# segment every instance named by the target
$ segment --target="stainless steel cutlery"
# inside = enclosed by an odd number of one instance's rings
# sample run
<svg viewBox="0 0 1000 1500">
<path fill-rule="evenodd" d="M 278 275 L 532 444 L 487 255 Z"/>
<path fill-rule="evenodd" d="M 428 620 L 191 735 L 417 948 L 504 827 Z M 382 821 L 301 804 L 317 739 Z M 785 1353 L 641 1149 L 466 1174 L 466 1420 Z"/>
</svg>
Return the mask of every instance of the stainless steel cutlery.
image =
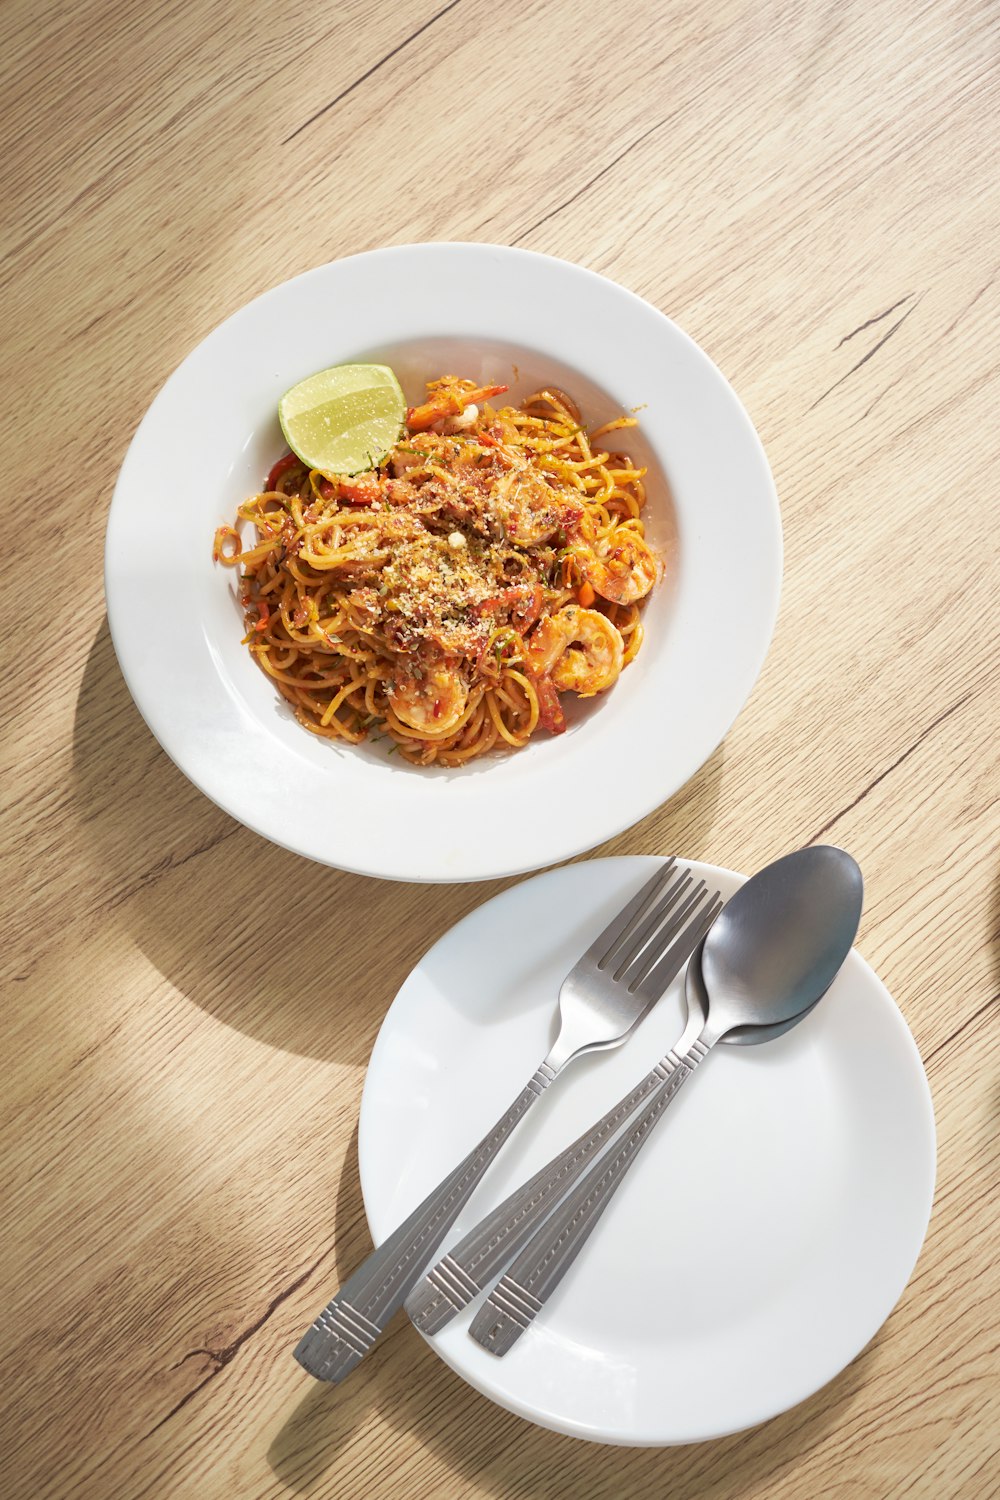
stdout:
<svg viewBox="0 0 1000 1500">
<path fill-rule="evenodd" d="M 667 861 L 593 942 L 564 980 L 559 993 L 560 1026 L 555 1042 L 512 1104 L 482 1140 L 359 1268 L 318 1316 L 295 1348 L 295 1358 L 316 1378 L 337 1383 L 354 1369 L 407 1296 L 512 1129 L 570 1061 L 583 1054 L 620 1045 L 677 975 L 722 908 L 721 898 L 675 861 Z"/>
<path fill-rule="evenodd" d="M 850 951 L 861 915 L 862 885 L 859 867 L 843 850 L 821 845 L 783 857 L 747 881 L 725 907 L 687 971 L 688 1027 L 651 1097 L 612 1148 L 565 1195 L 502 1276 L 471 1323 L 470 1335 L 495 1355 L 505 1354 L 538 1314 L 575 1259 L 672 1099 L 717 1042 L 738 1030 L 741 1042 L 767 1042 L 801 1020 L 826 992 Z"/>
<path fill-rule="evenodd" d="M 347 1281 L 299 1342 L 295 1358 L 317 1378 L 338 1383 L 355 1367 L 403 1301 L 417 1328 L 434 1334 L 491 1284 L 492 1289 L 468 1330 L 490 1353 L 504 1355 L 530 1325 L 573 1262 L 671 1101 L 718 1040 L 747 1045 L 772 1040 L 802 1019 L 825 993 L 850 950 L 860 918 L 863 882 L 856 863 L 843 850 L 819 845 L 779 859 L 748 881 L 723 909 L 721 897 L 672 860 L 663 865 L 590 946 L 560 986 L 557 1039 L 524 1088 L 497 1124 Z M 480 1222 L 425 1274 L 425 1267 L 512 1129 L 570 1061 L 584 1053 L 620 1045 L 693 954 L 686 977 L 687 1023 L 678 1042 L 619 1103 Z"/>
</svg>

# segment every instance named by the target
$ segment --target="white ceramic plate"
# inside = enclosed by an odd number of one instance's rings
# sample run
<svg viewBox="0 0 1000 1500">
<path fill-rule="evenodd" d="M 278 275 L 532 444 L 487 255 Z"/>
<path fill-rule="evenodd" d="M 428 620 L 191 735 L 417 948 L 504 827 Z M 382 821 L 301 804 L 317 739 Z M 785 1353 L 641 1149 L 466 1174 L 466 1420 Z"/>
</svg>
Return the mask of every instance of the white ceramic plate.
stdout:
<svg viewBox="0 0 1000 1500">
<path fill-rule="evenodd" d="M 139 427 L 121 470 L 108 524 L 105 573 L 108 614 L 116 652 L 130 690 L 153 733 L 184 774 L 228 812 L 264 836 L 314 859 L 365 874 L 409 880 L 471 880 L 516 873 L 565 859 L 623 830 L 675 792 L 712 753 L 745 701 L 762 664 L 776 616 L 781 570 L 781 531 L 775 493 L 764 453 L 744 409 L 718 370 L 678 327 L 645 302 L 604 278 L 561 261 L 519 250 L 472 244 L 429 244 L 386 249 L 325 265 L 266 293 L 212 332 L 168 380 Z M 422 399 L 424 380 L 448 370 L 486 381 L 511 379 L 513 400 L 553 380 L 575 393 L 590 424 L 642 404 L 641 433 L 626 446 L 650 467 L 648 519 L 651 538 L 668 558 L 669 576 L 648 603 L 644 649 L 611 692 L 583 708 L 563 737 L 538 736 L 521 754 L 492 756 L 455 771 L 409 767 L 379 745 L 339 746 L 305 732 L 245 649 L 236 574 L 211 562 L 212 537 L 285 448 L 276 416 L 280 394 L 305 376 L 331 364 L 368 358 L 392 364 L 410 401 Z M 553 785 L 563 812 L 553 816 Z"/>
<path fill-rule="evenodd" d="M 468 1338 L 469 1310 L 429 1342 L 462 1377 L 499 1404 L 546 1427 L 608 1443 L 655 1445 L 701 1441 L 760 1423 L 812 1394 L 852 1361 L 889 1315 L 913 1269 L 928 1224 L 935 1174 L 935 1135 L 929 1089 L 915 1044 L 898 1008 L 865 961 L 854 951 L 816 1011 L 782 1039 L 758 1048 L 719 1046 L 677 1098 L 546 1309 L 505 1359 L 497 1360 Z M 558 983 L 593 936 L 648 877 L 653 860 L 622 858 L 579 863 L 526 881 L 480 907 L 439 942 L 413 970 L 387 1014 L 371 1058 L 361 1107 L 359 1153 L 364 1200 L 374 1240 L 378 1244 L 489 1127 L 519 1090 L 550 1044 Z M 682 1028 L 679 980 L 621 1050 L 577 1060 L 532 1109 L 461 1216 L 450 1243 L 612 1105 L 674 1044 Z M 735 873 L 690 863 L 728 898 L 743 880 Z"/>
</svg>

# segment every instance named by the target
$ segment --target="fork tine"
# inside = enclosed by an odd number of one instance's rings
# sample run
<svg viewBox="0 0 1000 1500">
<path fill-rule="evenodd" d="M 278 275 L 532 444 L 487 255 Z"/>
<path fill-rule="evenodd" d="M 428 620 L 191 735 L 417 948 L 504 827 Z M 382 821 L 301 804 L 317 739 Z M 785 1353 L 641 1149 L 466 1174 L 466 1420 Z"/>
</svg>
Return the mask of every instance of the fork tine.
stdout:
<svg viewBox="0 0 1000 1500">
<path fill-rule="evenodd" d="M 702 905 L 654 965 L 640 981 L 629 989 L 640 988 L 643 994 L 657 998 L 691 955 L 708 932 L 725 904 L 717 890 L 709 897 L 708 905 Z"/>
<path fill-rule="evenodd" d="M 708 894 L 706 885 L 702 881 L 698 888 L 685 903 L 684 907 L 673 916 L 656 935 L 641 955 L 637 963 L 632 965 L 627 976 L 628 989 L 633 992 L 642 985 L 667 951 L 672 951 L 673 940 L 680 934 L 686 935 L 686 928 L 695 924 L 712 899 Z"/>
<path fill-rule="evenodd" d="M 675 910 L 665 912 L 657 924 L 648 926 L 646 938 L 629 963 L 621 966 L 614 976 L 616 982 L 623 982 L 630 990 L 638 986 L 662 955 L 667 945 L 681 929 L 691 913 L 700 906 L 707 892 L 706 883 L 702 880 L 689 891 L 685 891 L 683 903 Z"/>
<path fill-rule="evenodd" d="M 665 861 L 632 899 L 601 932 L 586 951 L 584 957 L 601 964 L 620 937 L 630 926 L 633 920 L 638 920 L 654 899 L 676 866 L 676 859 L 672 857 Z"/>
<path fill-rule="evenodd" d="M 647 934 L 677 902 L 683 892 L 693 879 L 690 871 L 683 865 L 664 873 L 677 876 L 666 887 L 661 883 L 618 935 L 598 961 L 598 968 L 603 971 L 616 964 L 621 968 L 623 950 L 630 956 L 644 940 L 643 934 Z"/>
<path fill-rule="evenodd" d="M 680 903 L 678 915 L 690 909 L 690 902 L 704 890 L 704 881 L 691 891 L 687 890 L 693 879 L 690 871 L 686 871 L 684 878 L 669 890 L 661 901 L 634 932 L 626 950 L 619 958 L 612 977 L 616 983 L 632 971 L 650 944 L 655 944 L 660 935 L 660 929 Z M 662 941 L 656 948 L 654 958 L 662 949 Z"/>
</svg>

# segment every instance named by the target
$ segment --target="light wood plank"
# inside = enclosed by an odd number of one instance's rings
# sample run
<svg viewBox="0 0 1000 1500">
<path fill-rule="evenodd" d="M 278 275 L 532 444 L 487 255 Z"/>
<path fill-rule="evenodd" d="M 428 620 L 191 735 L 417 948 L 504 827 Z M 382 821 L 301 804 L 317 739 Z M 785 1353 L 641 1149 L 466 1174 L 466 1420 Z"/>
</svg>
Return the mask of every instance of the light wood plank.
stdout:
<svg viewBox="0 0 1000 1500">
<path fill-rule="evenodd" d="M 238 6 L 233 0 L 11 3 L 1 16 L 4 202 L 6 579 L 41 581 L 9 597 L 0 784 L 5 805 L 3 986 L 9 1064 L 0 1101 L 1 1442 L 5 1494 L 20 1497 L 440 1496 L 547 1497 L 985 1497 L 1000 1489 L 996 1241 L 998 544 L 997 457 L 1000 195 L 995 170 L 999 25 L 993 4 L 896 1 L 695 7 L 624 0 L 613 15 L 554 0 L 498 8 L 480 0 Z M 365 1063 L 386 1005 L 416 957 L 464 913 L 502 887 L 389 886 L 309 865 L 267 845 L 204 801 L 157 749 L 128 697 L 110 649 L 101 589 L 103 527 L 114 477 L 137 421 L 173 366 L 222 318 L 271 284 L 338 254 L 429 237 L 516 243 L 600 269 L 661 306 L 698 340 L 735 384 L 764 440 L 783 502 L 786 580 L 775 641 L 751 700 L 719 750 L 672 802 L 595 854 L 671 850 L 746 870 L 809 840 L 841 841 L 861 859 L 868 890 L 860 946 L 899 1000 L 929 1068 L 940 1136 L 939 1185 L 928 1243 L 901 1303 L 869 1350 L 814 1400 L 749 1434 L 668 1454 L 595 1448 L 534 1429 L 465 1388 L 400 1322 L 342 1392 L 310 1386 L 288 1351 L 320 1301 L 369 1246 L 357 1176 L 355 1126 Z M 261 869 L 279 894 L 280 943 L 246 898 Z M 329 975 L 317 973 L 314 952 L 339 954 Z"/>
</svg>

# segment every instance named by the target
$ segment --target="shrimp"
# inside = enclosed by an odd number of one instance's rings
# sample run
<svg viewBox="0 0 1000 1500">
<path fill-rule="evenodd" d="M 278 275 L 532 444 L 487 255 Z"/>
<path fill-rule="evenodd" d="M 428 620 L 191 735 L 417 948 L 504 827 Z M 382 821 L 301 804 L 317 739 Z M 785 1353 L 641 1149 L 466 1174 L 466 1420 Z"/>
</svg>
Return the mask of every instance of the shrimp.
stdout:
<svg viewBox="0 0 1000 1500">
<path fill-rule="evenodd" d="M 507 537 L 518 547 L 531 547 L 547 541 L 561 529 L 568 532 L 578 525 L 582 517 L 582 508 L 557 490 L 539 475 L 533 472 L 529 464 L 523 463 L 513 469 L 497 487 L 494 496 L 494 504 L 501 516 Z"/>
<path fill-rule="evenodd" d="M 407 409 L 405 422 L 411 431 L 424 431 L 446 418 L 461 416 L 467 407 L 504 393 L 510 388 L 505 383 L 464 390 L 455 386 L 445 386 L 436 390 L 427 402 Z"/>
<path fill-rule="evenodd" d="M 468 687 L 454 666 L 442 664 L 428 669 L 420 679 L 409 677 L 394 679 L 388 687 L 389 702 L 398 719 L 404 724 L 422 734 L 437 738 L 447 735 L 458 727 L 465 713 L 468 697 Z"/>
<path fill-rule="evenodd" d="M 568 645 L 567 630 L 561 619 L 562 611 L 557 615 L 549 615 L 542 620 L 528 638 L 526 644 L 526 662 L 532 673 L 538 676 L 548 676 L 556 662 Z"/>
<path fill-rule="evenodd" d="M 408 443 L 399 445 L 393 450 L 390 460 L 393 473 L 396 477 L 405 476 L 410 469 L 422 466 L 438 456 L 439 440 L 436 434 L 428 433 L 417 433 Z"/>
<path fill-rule="evenodd" d="M 566 731 L 566 720 L 557 692 L 550 677 L 534 678 L 534 685 L 538 703 L 539 723 L 553 735 L 560 734 Z"/>
<path fill-rule="evenodd" d="M 608 549 L 601 554 L 581 552 L 578 556 L 579 566 L 586 580 L 599 595 L 610 602 L 623 605 L 634 603 L 647 595 L 659 579 L 660 565 L 645 541 L 635 533 L 624 529 L 612 534 Z"/>
<path fill-rule="evenodd" d="M 541 622 L 528 640 L 528 660 L 531 670 L 541 677 L 549 677 L 557 690 L 574 692 L 583 697 L 589 697 L 610 687 L 620 674 L 623 663 L 624 647 L 622 637 L 614 625 L 602 613 L 575 605 L 570 605 Z"/>
</svg>

